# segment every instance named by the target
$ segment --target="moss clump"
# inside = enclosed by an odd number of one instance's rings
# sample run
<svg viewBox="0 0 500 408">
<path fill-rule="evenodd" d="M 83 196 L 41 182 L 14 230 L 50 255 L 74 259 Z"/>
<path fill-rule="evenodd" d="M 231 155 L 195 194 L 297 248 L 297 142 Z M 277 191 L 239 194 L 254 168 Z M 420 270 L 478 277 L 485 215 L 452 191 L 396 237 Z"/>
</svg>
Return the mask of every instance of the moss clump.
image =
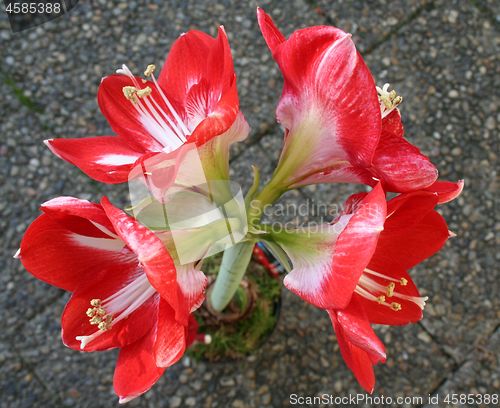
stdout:
<svg viewBox="0 0 500 408">
<path fill-rule="evenodd" d="M 198 343 L 192 346 L 188 353 L 195 359 L 206 359 L 214 362 L 225 358 L 236 359 L 249 354 L 258 348 L 272 331 L 277 322 L 281 290 L 281 286 L 279 281 L 271 277 L 263 266 L 255 262 L 251 262 L 245 278 L 252 286 L 256 295 L 253 310 L 243 319 L 232 323 L 218 322 L 214 323 L 213 316 L 209 316 L 207 310 L 204 305 L 194 314 L 200 326 L 199 331 L 211 335 L 212 339 L 211 344 L 202 344 Z M 217 273 L 220 263 L 220 256 L 206 259 L 203 269 L 206 274 L 214 278 Z M 233 305 L 244 310 L 249 300 L 244 290 L 240 289 L 233 300 Z"/>
</svg>

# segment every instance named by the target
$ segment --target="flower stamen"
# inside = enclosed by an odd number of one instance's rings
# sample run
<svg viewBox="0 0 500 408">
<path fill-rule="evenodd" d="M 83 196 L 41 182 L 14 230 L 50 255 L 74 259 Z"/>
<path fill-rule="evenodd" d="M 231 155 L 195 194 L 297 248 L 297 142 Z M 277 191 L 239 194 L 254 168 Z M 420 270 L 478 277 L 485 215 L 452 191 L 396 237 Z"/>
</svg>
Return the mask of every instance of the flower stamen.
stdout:
<svg viewBox="0 0 500 408">
<path fill-rule="evenodd" d="M 87 344 L 92 341 L 106 331 L 110 330 L 115 324 L 124 319 L 140 307 L 156 293 L 155 289 L 151 286 L 145 274 L 142 274 L 121 289 L 110 296 L 103 300 L 95 298 L 90 301 L 91 307 L 87 309 L 85 313 L 89 320 L 89 324 L 97 326 L 98 330 L 91 335 L 81 336 L 77 336 L 76 339 L 81 342 L 81 349 L 84 349 Z"/>
<path fill-rule="evenodd" d="M 397 94 L 395 90 L 389 90 L 390 83 L 385 83 L 382 88 L 377 86 L 376 88 L 378 95 L 381 111 L 382 118 L 384 118 L 392 112 L 403 100 L 401 96 Z"/>
<path fill-rule="evenodd" d="M 365 269 L 356 286 L 355 292 L 361 296 L 371 301 L 374 301 L 381 305 L 389 307 L 394 311 L 398 311 L 402 310 L 402 304 L 398 302 L 387 303 L 385 299 L 393 297 L 409 301 L 415 304 L 423 310 L 428 297 L 419 297 L 406 295 L 397 291 L 397 284 L 404 286 L 408 285 L 408 281 L 405 277 L 398 279 L 394 278 L 369 269 Z M 388 282 L 388 284 L 384 285 L 369 277 L 370 275 L 375 276 Z"/>
</svg>

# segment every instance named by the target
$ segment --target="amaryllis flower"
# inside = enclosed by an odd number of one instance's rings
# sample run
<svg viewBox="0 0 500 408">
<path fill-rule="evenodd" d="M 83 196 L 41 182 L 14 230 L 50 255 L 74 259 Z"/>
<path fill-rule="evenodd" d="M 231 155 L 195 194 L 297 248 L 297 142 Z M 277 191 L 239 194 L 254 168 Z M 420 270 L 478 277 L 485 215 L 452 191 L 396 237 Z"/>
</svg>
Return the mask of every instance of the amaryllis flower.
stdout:
<svg viewBox="0 0 500 408">
<path fill-rule="evenodd" d="M 193 337 L 191 312 L 203 302 L 206 279 L 204 274 L 192 265 L 177 267 L 161 240 L 151 231 L 103 199 L 101 205 L 70 197 L 61 197 L 48 201 L 40 207 L 43 212 L 30 226 L 23 237 L 19 256 L 26 269 L 39 279 L 73 293 L 62 314 L 62 339 L 65 345 L 75 350 L 88 351 L 100 351 L 120 347 L 114 378 L 114 388 L 122 403 L 147 391 L 158 379 L 165 369 L 180 359 Z"/>
<path fill-rule="evenodd" d="M 277 119 L 285 129 L 285 140 L 278 166 L 274 174 L 272 182 L 276 189 L 284 190 L 309 184 L 327 182 L 354 182 L 375 185 L 379 180 L 387 191 L 406 192 L 427 188 L 433 184 L 437 177 L 437 170 L 427 157 L 403 138 L 403 128 L 397 107 L 402 98 L 385 86 L 381 88 L 376 87 L 372 75 L 355 47 L 350 35 L 335 27 L 317 26 L 298 30 L 286 39 L 263 9 L 258 9 L 258 20 L 264 38 L 281 70 L 284 80 L 283 92 L 276 111 Z"/>
<path fill-rule="evenodd" d="M 327 310 L 331 318 L 343 356 L 347 364 L 365 390 L 372 393 L 375 381 L 372 365 L 385 360 L 384 347 L 371 328 L 369 324 L 401 325 L 421 320 L 426 298 L 421 296 L 407 271 L 438 251 L 451 235 L 443 218 L 434 209 L 439 200 L 438 193 L 422 191 L 402 194 L 389 201 L 386 209 L 384 196 L 378 184 L 372 192 L 353 195 L 347 200 L 345 211 L 331 227 L 338 226 L 337 235 L 307 232 L 309 239 L 305 239 L 304 232 L 275 234 L 274 238 L 287 253 L 293 264 L 293 269 L 284 279 L 285 286 L 311 304 Z"/>
<path fill-rule="evenodd" d="M 154 74 L 155 65 L 148 65 L 144 73 L 146 80 L 136 76 L 124 65 L 116 74 L 104 78 L 99 86 L 98 101 L 101 110 L 117 136 L 105 136 L 71 139 L 50 139 L 45 142 L 53 153 L 78 167 L 90 177 L 104 183 L 119 183 L 127 181 L 130 170 L 138 160 L 156 153 L 168 153 L 176 151 L 185 143 L 194 143 L 199 150 L 209 177 L 228 179 L 227 167 L 229 144 L 246 138 L 249 127 L 240 111 L 234 69 L 230 50 L 225 30 L 220 26 L 217 39 L 198 31 L 190 31 L 176 40 L 157 79 Z"/>
</svg>

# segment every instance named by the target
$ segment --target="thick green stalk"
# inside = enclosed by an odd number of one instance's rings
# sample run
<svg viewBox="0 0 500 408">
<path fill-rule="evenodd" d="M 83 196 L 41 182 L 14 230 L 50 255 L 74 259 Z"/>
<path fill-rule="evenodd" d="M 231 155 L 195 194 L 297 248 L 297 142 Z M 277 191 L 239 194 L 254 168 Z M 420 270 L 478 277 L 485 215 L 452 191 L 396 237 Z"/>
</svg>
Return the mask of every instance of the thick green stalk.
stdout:
<svg viewBox="0 0 500 408">
<path fill-rule="evenodd" d="M 255 242 L 253 241 L 243 241 L 224 251 L 221 266 L 211 293 L 209 301 L 213 309 L 220 312 L 228 305 L 236 292 L 245 273 L 249 264 Z"/>
<path fill-rule="evenodd" d="M 209 297 L 209 301 L 213 309 L 220 312 L 228 305 L 235 294 L 248 267 L 252 254 L 255 241 L 254 239 L 243 241 L 224 251 L 221 266 L 214 285 Z M 245 200 L 247 206 L 248 218 L 248 223 L 250 228 L 258 223 L 262 216 L 265 206 L 271 204 L 283 194 L 283 188 L 277 188 L 272 181 L 268 184 L 253 198 L 258 187 L 259 181 L 259 174 L 258 169 L 254 168 L 254 183 Z"/>
</svg>

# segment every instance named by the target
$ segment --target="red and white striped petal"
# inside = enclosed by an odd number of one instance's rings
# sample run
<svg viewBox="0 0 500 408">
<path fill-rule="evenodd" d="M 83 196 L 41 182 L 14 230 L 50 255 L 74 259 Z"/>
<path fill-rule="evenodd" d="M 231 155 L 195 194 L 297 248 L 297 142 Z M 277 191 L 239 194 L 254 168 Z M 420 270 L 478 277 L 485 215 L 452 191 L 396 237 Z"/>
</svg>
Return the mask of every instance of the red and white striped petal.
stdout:
<svg viewBox="0 0 500 408">
<path fill-rule="evenodd" d="M 114 373 L 113 383 L 115 392 L 119 397 L 119 403 L 126 403 L 148 391 L 158 380 L 164 372 L 166 368 L 157 367 L 153 350 L 154 343 L 156 339 L 156 326 L 145 335 L 142 338 L 120 350 Z"/>
<path fill-rule="evenodd" d="M 383 228 L 386 214 L 386 205 L 384 192 L 379 184 L 360 201 L 352 213 L 341 216 L 335 224 L 329 226 L 331 230 L 321 233 L 304 232 L 297 234 L 277 234 L 273 237 L 287 253 L 292 262 L 293 269 L 285 278 L 284 283 L 287 288 L 311 304 L 324 309 L 341 308 L 345 307 L 349 302 L 359 279 L 374 253 L 378 238 Z"/>
<path fill-rule="evenodd" d="M 50 139 L 45 141 L 46 144 L 53 153 L 62 159 L 74 165 L 90 177 L 98 181 L 112 184 L 126 182 L 128 179 L 128 175 L 133 164 L 144 154 L 129 147 L 125 140 L 119 137 L 109 136 L 103 136 L 99 137 L 95 137 L 72 139 Z"/>
<path fill-rule="evenodd" d="M 176 318 L 176 312 L 167 302 L 162 299 L 160 303 L 158 319 L 157 337 L 154 346 L 155 364 L 159 367 L 169 367 L 178 361 L 183 355 L 186 349 L 187 343 L 187 332 L 188 322 L 186 325 L 180 324 Z"/>
<path fill-rule="evenodd" d="M 214 38 L 202 32 L 192 30 L 180 36 L 173 45 L 158 79 L 158 83 L 168 97 L 180 105 L 187 126 L 192 134 L 189 140 L 200 146 L 208 140 L 224 132 L 232 125 L 239 110 L 239 106 L 232 58 L 226 33 L 221 25 L 218 31 L 218 37 Z"/>
<path fill-rule="evenodd" d="M 113 75 L 103 78 L 98 93 L 98 102 L 102 112 L 115 132 L 128 142 L 130 146 L 138 151 L 149 152 L 172 151 L 181 146 L 186 140 L 186 131 L 182 121 L 178 117 L 177 111 L 154 81 L 144 81 L 140 78 L 133 76 L 126 66 L 123 66 L 119 75 Z M 140 97 L 135 94 L 127 98 L 124 91 L 126 87 L 138 89 L 146 93 Z M 145 91 L 149 89 L 149 94 Z"/>
<path fill-rule="evenodd" d="M 85 282 L 81 282 L 80 287 L 76 289 L 66 306 L 61 319 L 62 331 L 62 340 L 66 346 L 76 350 L 85 351 L 97 351 L 123 347 L 136 341 L 146 334 L 154 324 L 156 320 L 159 297 L 146 279 L 143 270 L 136 265 L 128 269 L 122 268 L 112 268 L 102 271 L 94 277 Z M 109 322 L 104 329 L 99 328 L 98 321 L 91 325 L 91 317 L 86 313 L 94 307 L 91 302 L 97 298 L 101 303 L 106 315 L 112 316 Z"/>
<path fill-rule="evenodd" d="M 207 283 L 207 278 L 202 271 L 196 268 L 194 264 L 183 265 L 177 266 L 177 281 L 190 314 L 201 306 L 205 298 L 205 290 Z"/>
<path fill-rule="evenodd" d="M 107 198 L 103 198 L 102 205 L 115 229 L 117 233 L 126 244 L 135 254 L 139 262 L 143 267 L 146 274 L 151 284 L 176 312 L 176 318 L 187 324 L 188 311 L 180 309 L 179 289 L 174 261 L 161 241 L 153 232 L 137 222 L 137 221 L 112 205 Z"/>
<path fill-rule="evenodd" d="M 287 130 L 283 150 L 275 177 L 285 186 L 300 185 L 299 181 L 328 169 L 344 168 L 351 166 L 369 167 L 379 139 L 381 128 L 380 106 L 372 76 L 347 33 L 333 27 L 320 26 L 297 30 L 285 41 L 269 17 L 259 8 L 258 17 L 262 32 L 282 72 L 285 82 L 282 96 L 277 109 L 277 119 Z"/>
<path fill-rule="evenodd" d="M 87 281 L 98 278 L 103 271 L 110 268 L 127 269 L 136 264 L 133 254 L 125 248 L 125 244 L 114 232 L 101 207 L 90 202 L 69 197 L 60 197 L 42 205 L 45 214 L 41 215 L 30 225 L 22 239 L 20 253 L 21 261 L 27 270 L 36 277 L 50 284 L 72 292 Z"/>
</svg>

